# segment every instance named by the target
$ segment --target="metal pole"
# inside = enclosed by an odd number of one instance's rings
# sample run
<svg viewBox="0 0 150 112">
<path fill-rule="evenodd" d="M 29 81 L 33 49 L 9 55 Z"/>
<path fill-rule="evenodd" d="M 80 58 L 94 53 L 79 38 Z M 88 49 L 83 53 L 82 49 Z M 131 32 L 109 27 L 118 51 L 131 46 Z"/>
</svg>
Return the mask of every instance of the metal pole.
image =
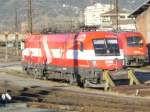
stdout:
<svg viewBox="0 0 150 112">
<path fill-rule="evenodd" d="M 8 34 L 9 33 L 5 32 L 5 62 L 9 61 L 8 60 Z"/>
<path fill-rule="evenodd" d="M 19 34 L 17 33 L 15 34 L 16 44 L 16 55 L 20 55 L 19 54 L 18 42 Z"/>
<path fill-rule="evenodd" d="M 71 32 L 72 32 L 72 15 L 70 16 L 69 15 L 68 13 L 68 17 L 69 17 L 71 17 L 71 18 L 69 18 L 70 20 L 70 28 Z M 71 12 L 72 10 L 71 1 L 69 0 L 69 5 Z"/>
<path fill-rule="evenodd" d="M 115 0 L 115 4 L 116 14 L 116 30 L 118 33 L 119 29 L 119 22 L 118 15 L 119 17 L 118 13 L 119 9 L 118 8 L 118 0 Z"/>
<path fill-rule="evenodd" d="M 15 3 L 15 32 L 18 32 L 18 12 L 17 12 L 17 7 Z M 17 2 L 16 2 L 17 3 Z"/>
<path fill-rule="evenodd" d="M 32 0 L 28 0 L 28 29 L 31 34 L 33 29 L 31 28 L 33 27 L 32 24 Z"/>
<path fill-rule="evenodd" d="M 115 16 L 116 20 L 115 24 L 116 28 L 115 29 L 118 36 L 119 30 L 119 17 L 118 19 L 119 14 L 118 11 L 119 13 L 118 0 L 115 0 L 114 3 L 115 12 L 116 14 L 115 13 L 116 18 Z M 116 54 L 116 70 L 117 72 L 118 59 Z M 117 38 L 117 40 L 118 40 L 118 39 Z"/>
</svg>

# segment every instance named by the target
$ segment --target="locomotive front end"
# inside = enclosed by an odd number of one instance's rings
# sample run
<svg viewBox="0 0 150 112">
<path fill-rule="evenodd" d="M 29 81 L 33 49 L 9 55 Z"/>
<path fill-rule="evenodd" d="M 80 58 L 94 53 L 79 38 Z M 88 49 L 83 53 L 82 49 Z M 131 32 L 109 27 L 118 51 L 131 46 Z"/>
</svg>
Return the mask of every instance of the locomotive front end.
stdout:
<svg viewBox="0 0 150 112">
<path fill-rule="evenodd" d="M 124 57 L 125 66 L 142 66 L 146 63 L 148 62 L 148 51 L 146 45 L 145 39 L 143 38 L 142 34 L 141 34 L 137 32 L 123 32 L 125 33 L 121 33 L 119 36 L 119 38 L 121 42 L 123 47 L 124 55 L 125 59 Z"/>
<path fill-rule="evenodd" d="M 118 40 L 116 38 L 112 38 L 106 37 L 108 38 L 98 39 L 93 40 L 94 49 L 97 60 L 97 67 L 102 69 L 109 70 L 113 70 L 122 68 L 122 62 L 123 56 L 121 56 L 122 52 L 121 54 L 122 51 L 119 48 Z"/>
</svg>

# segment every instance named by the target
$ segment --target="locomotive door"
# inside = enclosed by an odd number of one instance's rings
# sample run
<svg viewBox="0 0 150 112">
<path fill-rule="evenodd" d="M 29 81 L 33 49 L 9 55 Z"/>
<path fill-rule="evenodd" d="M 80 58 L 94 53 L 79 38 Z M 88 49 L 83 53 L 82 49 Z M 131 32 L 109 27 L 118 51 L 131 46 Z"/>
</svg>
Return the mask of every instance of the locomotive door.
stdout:
<svg viewBox="0 0 150 112">
<path fill-rule="evenodd" d="M 67 44 L 67 38 L 65 36 L 65 39 L 61 48 L 59 49 L 60 55 L 59 65 L 61 65 L 63 67 L 67 66 L 66 65 L 66 58 Z"/>
</svg>

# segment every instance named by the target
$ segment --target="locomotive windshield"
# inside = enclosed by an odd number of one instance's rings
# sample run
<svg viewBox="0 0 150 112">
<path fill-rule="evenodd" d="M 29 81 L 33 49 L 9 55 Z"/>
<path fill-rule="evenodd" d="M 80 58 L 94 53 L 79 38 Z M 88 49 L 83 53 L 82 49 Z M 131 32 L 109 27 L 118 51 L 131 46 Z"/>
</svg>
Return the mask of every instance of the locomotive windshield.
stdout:
<svg viewBox="0 0 150 112">
<path fill-rule="evenodd" d="M 129 47 L 139 47 L 143 46 L 143 39 L 141 37 L 135 36 L 131 36 L 133 37 L 128 37 L 127 39 L 127 43 Z"/>
<path fill-rule="evenodd" d="M 97 40 L 93 40 L 94 47 L 96 56 L 111 56 L 109 55 L 114 56 L 118 56 L 119 54 L 119 47 L 117 39 L 95 39 Z"/>
</svg>

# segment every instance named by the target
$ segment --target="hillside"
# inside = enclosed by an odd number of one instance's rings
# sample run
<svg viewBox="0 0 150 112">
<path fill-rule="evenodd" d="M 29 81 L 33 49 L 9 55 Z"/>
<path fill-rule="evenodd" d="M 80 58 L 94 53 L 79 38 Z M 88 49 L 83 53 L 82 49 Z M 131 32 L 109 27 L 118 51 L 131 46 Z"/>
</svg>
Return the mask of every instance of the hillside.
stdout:
<svg viewBox="0 0 150 112">
<path fill-rule="evenodd" d="M 80 11 L 84 9 L 87 6 L 91 4 L 91 0 L 32 0 L 33 2 L 33 12 L 34 24 L 43 24 L 43 20 L 42 22 L 40 18 L 47 17 L 47 21 L 51 20 L 49 19 L 52 18 L 58 18 L 67 16 L 71 17 L 75 17 L 79 16 Z M 11 27 L 12 28 L 16 27 L 15 26 L 15 6 L 17 10 L 19 23 L 26 21 L 27 21 L 27 0 L 0 0 L 0 19 L 1 21 L 0 26 L 0 30 L 6 30 Z M 132 3 L 131 0 L 119 0 L 119 2 L 120 6 L 127 9 L 131 11 L 138 7 L 140 7 L 138 6 L 144 2 L 142 1 L 147 1 L 145 0 L 132 0 Z M 110 0 L 96 0 L 94 1 L 105 3 L 109 3 Z"/>
</svg>

